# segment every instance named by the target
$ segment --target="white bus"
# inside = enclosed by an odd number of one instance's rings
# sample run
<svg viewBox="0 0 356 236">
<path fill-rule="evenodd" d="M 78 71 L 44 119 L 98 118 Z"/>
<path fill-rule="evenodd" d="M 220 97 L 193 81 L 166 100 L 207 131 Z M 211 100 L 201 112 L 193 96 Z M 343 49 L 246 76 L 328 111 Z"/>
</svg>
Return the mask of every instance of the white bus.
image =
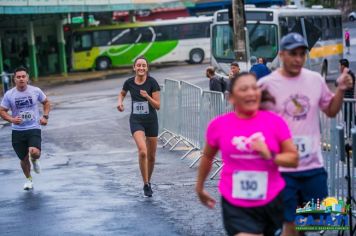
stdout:
<svg viewBox="0 0 356 236">
<path fill-rule="evenodd" d="M 309 69 L 319 72 L 325 77 L 338 71 L 338 61 L 343 57 L 343 43 L 341 11 L 332 9 L 324 9 L 320 6 L 311 8 L 297 8 L 290 6 L 291 7 L 267 8 L 263 8 L 245 7 L 246 23 L 248 33 L 249 45 L 249 55 L 263 58 L 268 62 L 272 70 L 279 66 L 278 52 L 280 39 L 289 32 L 298 32 L 303 35 L 307 35 L 310 39 L 314 37 L 315 44 L 310 51 L 306 65 Z M 211 33 L 212 59 L 212 65 L 222 72 L 227 74 L 229 70 L 229 64 L 236 59 L 233 50 L 233 30 L 229 23 L 229 15 L 228 10 L 219 10 L 214 15 Z M 239 62 L 240 68 L 247 71 L 250 67 L 249 62 Z M 304 31 L 302 25 L 306 26 Z"/>
<path fill-rule="evenodd" d="M 71 59 L 71 66 L 72 70 L 82 70 L 95 68 L 99 70 L 104 70 L 111 66 L 115 67 L 132 65 L 133 62 L 138 56 L 143 55 L 147 58 L 149 62 L 154 64 L 159 63 L 183 61 L 187 61 L 194 64 L 202 63 L 204 59 L 210 59 L 210 26 L 212 22 L 212 17 L 188 17 L 186 18 L 178 18 L 174 20 L 160 20 L 149 22 L 144 22 L 128 23 L 113 25 L 82 28 L 73 30 L 70 41 Z"/>
</svg>

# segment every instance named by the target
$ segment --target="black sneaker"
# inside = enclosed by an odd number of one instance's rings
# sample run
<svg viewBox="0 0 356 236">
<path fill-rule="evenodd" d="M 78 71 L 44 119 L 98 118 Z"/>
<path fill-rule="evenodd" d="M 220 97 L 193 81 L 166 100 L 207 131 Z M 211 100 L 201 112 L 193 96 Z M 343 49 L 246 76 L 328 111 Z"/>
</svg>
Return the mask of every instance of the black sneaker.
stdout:
<svg viewBox="0 0 356 236">
<path fill-rule="evenodd" d="M 146 197 L 152 197 L 152 190 L 149 184 L 145 184 L 143 188 L 145 198 Z"/>
<path fill-rule="evenodd" d="M 151 193 L 151 195 L 153 195 L 153 191 L 152 188 L 151 183 L 148 183 Z"/>
</svg>

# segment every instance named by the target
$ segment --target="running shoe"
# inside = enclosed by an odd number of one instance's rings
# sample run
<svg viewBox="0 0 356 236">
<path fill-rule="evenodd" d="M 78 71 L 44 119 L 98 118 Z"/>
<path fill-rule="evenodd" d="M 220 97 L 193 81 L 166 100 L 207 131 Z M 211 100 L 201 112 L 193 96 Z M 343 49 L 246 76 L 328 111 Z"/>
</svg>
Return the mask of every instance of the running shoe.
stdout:
<svg viewBox="0 0 356 236">
<path fill-rule="evenodd" d="M 148 184 L 150 188 L 151 194 L 153 194 L 152 186 L 150 182 Z"/>
<path fill-rule="evenodd" d="M 31 160 L 33 167 L 34 172 L 38 174 L 41 172 L 40 163 L 39 165 L 39 161 L 40 160 L 36 159 L 31 158 Z"/>
<path fill-rule="evenodd" d="M 145 198 L 146 197 L 152 197 L 152 190 L 149 184 L 145 184 L 143 188 Z"/>
<path fill-rule="evenodd" d="M 33 189 L 33 182 L 29 180 L 24 184 L 24 190 L 29 190 Z"/>
</svg>

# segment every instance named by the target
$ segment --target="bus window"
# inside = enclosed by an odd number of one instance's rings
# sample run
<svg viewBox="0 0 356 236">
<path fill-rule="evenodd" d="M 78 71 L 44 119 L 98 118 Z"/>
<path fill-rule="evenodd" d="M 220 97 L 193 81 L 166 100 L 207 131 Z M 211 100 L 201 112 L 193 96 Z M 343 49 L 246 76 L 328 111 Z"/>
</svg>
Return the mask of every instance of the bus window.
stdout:
<svg viewBox="0 0 356 236">
<path fill-rule="evenodd" d="M 111 40 L 110 35 L 111 37 L 110 31 L 94 31 L 93 34 L 93 42 L 94 46 L 103 46 L 107 45 L 110 41 Z"/>
<path fill-rule="evenodd" d="M 252 24 L 247 24 L 248 32 L 249 32 L 250 48 L 250 55 L 253 56 L 266 58 L 268 60 L 273 60 L 277 55 L 278 50 L 277 39 L 277 27 L 276 25 L 268 24 L 258 24 L 260 25 Z"/>
<path fill-rule="evenodd" d="M 207 30 L 210 24 L 208 23 L 196 23 L 194 24 L 183 24 L 179 26 L 179 39 L 189 39 L 200 38 L 209 37 L 209 30 Z"/>
<path fill-rule="evenodd" d="M 154 28 L 147 27 L 141 27 L 136 29 L 136 35 L 137 33 L 139 38 L 134 42 L 139 43 L 145 43 L 150 42 L 152 41 L 154 36 L 152 31 L 150 30 Z"/>
<path fill-rule="evenodd" d="M 297 23 L 296 17 L 290 17 L 286 18 L 288 19 L 288 32 L 291 32 L 293 28 L 294 28 Z"/>
<path fill-rule="evenodd" d="M 328 40 L 330 36 L 329 29 L 329 22 L 327 16 L 322 16 L 322 39 L 324 40 Z"/>
<path fill-rule="evenodd" d="M 335 16 L 336 22 L 336 38 L 341 38 L 343 37 L 342 32 L 342 21 L 341 16 Z"/>
<path fill-rule="evenodd" d="M 217 59 L 228 61 L 233 61 L 235 58 L 233 46 L 233 33 L 232 28 L 228 25 L 216 25 L 213 29 L 213 35 L 212 48 L 214 57 Z"/>
<path fill-rule="evenodd" d="M 178 38 L 178 27 L 175 25 L 170 26 L 172 25 L 167 25 L 165 26 L 157 26 L 153 29 L 155 29 L 156 37 L 156 41 L 163 41 L 174 40 Z"/>
<path fill-rule="evenodd" d="M 135 30 L 130 28 L 129 29 L 125 29 L 113 30 L 112 33 L 112 40 L 111 44 L 115 45 L 130 44 L 134 43 L 139 36 Z"/>
<path fill-rule="evenodd" d="M 281 37 L 282 37 L 288 34 L 288 27 L 287 18 L 285 17 L 280 17 L 279 19 L 279 23 L 281 32 L 279 33 L 281 33 Z"/>
<path fill-rule="evenodd" d="M 314 22 L 315 26 L 319 28 L 319 29 L 323 29 L 322 28 L 321 18 L 319 17 L 314 17 Z"/>
<path fill-rule="evenodd" d="M 328 18 L 329 24 L 330 28 L 329 26 L 329 31 L 330 39 L 332 39 L 336 38 L 336 21 L 335 17 L 331 17 L 333 16 L 329 17 Z"/>
<path fill-rule="evenodd" d="M 74 40 L 74 51 L 83 51 L 91 49 L 93 45 L 92 44 L 92 38 L 90 33 L 86 33 L 84 34 L 79 34 L 75 36 Z"/>
</svg>

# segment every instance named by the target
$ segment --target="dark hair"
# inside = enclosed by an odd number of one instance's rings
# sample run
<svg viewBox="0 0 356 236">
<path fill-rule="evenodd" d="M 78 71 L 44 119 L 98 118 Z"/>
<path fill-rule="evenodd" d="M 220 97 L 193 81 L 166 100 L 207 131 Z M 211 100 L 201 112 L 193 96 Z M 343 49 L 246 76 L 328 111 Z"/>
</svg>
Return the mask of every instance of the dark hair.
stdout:
<svg viewBox="0 0 356 236">
<path fill-rule="evenodd" d="M 206 73 L 208 73 L 210 75 L 215 75 L 215 68 L 211 66 L 210 66 L 206 69 Z"/>
<path fill-rule="evenodd" d="M 26 72 L 26 74 L 30 74 L 28 73 L 28 69 L 22 66 L 18 67 L 14 70 L 13 74 L 14 73 L 15 76 L 17 74 L 15 73 L 22 71 Z"/>
<path fill-rule="evenodd" d="M 339 61 L 340 65 L 347 67 L 348 69 L 349 67 L 349 61 L 346 59 L 342 59 Z"/>
<path fill-rule="evenodd" d="M 230 65 L 230 66 L 234 66 L 239 67 L 239 65 L 237 61 L 233 61 Z"/>
<path fill-rule="evenodd" d="M 233 76 L 230 82 L 229 93 L 232 94 L 233 90 L 233 88 L 237 80 L 244 76 L 248 76 L 249 75 L 253 77 L 257 80 L 257 78 L 255 74 L 250 72 L 242 72 Z M 261 95 L 261 103 L 266 102 L 272 102 L 274 105 L 275 103 L 275 98 L 267 91 L 269 90 L 262 90 Z"/>
<path fill-rule="evenodd" d="M 147 58 L 142 55 L 140 56 L 138 56 L 135 60 L 133 65 L 135 66 L 138 60 L 142 59 L 146 61 L 147 65 L 150 63 L 148 62 Z"/>
</svg>

